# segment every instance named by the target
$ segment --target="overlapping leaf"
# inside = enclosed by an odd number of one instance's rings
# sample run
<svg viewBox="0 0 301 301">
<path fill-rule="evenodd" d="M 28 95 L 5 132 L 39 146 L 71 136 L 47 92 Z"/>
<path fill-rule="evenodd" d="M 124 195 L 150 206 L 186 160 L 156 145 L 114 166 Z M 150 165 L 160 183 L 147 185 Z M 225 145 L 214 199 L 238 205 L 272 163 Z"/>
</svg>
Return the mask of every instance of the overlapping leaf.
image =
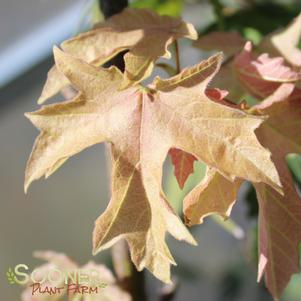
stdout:
<svg viewBox="0 0 301 301">
<path fill-rule="evenodd" d="M 267 52 L 275 56 L 282 56 L 287 62 L 293 66 L 300 68 L 301 66 L 301 51 L 298 47 L 298 43 L 300 42 L 301 34 L 301 13 L 284 29 L 271 34 L 264 38 L 259 46 L 260 50 L 264 52 Z"/>
<path fill-rule="evenodd" d="M 96 66 L 100 66 L 122 51 L 129 50 L 124 56 L 125 64 L 125 69 L 124 78 L 121 84 L 122 88 L 141 81 L 150 75 L 153 69 L 155 61 L 160 57 L 170 58 L 170 54 L 167 48 L 176 39 L 182 38 L 197 39 L 197 34 L 192 24 L 186 23 L 180 19 L 166 16 L 160 16 L 151 10 L 127 8 L 121 13 L 112 17 L 92 30 L 88 31 L 62 43 L 61 47 L 66 52 Z M 49 72 L 48 77 L 41 96 L 38 103 L 40 103 L 59 92 L 63 87 L 69 83 L 68 79 L 54 67 Z"/>
<path fill-rule="evenodd" d="M 185 197 L 184 208 L 185 220 L 187 225 L 191 226 L 197 224 L 201 224 L 206 216 L 213 214 L 218 214 L 225 218 L 230 216 L 231 210 L 236 200 L 237 192 L 241 184 L 241 180 L 237 179 L 233 182 L 227 179 L 213 169 L 209 168 L 204 179 Z"/>
<path fill-rule="evenodd" d="M 282 83 L 295 82 L 300 80 L 301 76 L 300 72 L 295 71 L 284 64 L 284 60 L 282 57 L 270 58 L 268 54 L 262 54 L 256 60 L 253 56 L 252 51 L 252 46 L 251 42 L 247 42 L 241 53 L 237 55 L 234 61 L 234 66 L 237 77 L 250 94 L 261 99 L 265 98 L 274 93 L 281 84 Z M 301 95 L 300 89 L 297 89 L 291 97 L 297 97 Z"/>
<path fill-rule="evenodd" d="M 271 37 L 264 40 L 258 49 L 262 54 L 257 58 L 253 55 L 251 42 L 247 42 L 243 48 L 244 40 L 237 32 L 212 32 L 201 38 L 195 43 L 196 47 L 205 50 L 221 50 L 226 52 L 230 58 L 235 55 L 234 61 L 230 60 L 222 67 L 221 71 L 215 79 L 214 84 L 223 89 L 227 89 L 229 92 L 228 98 L 234 102 L 242 99 L 248 93 L 261 100 L 269 96 L 277 90 L 281 83 L 300 81 L 301 76 L 300 70 L 296 70 L 287 65 L 288 62 L 295 66 L 298 62 L 296 55 L 301 51 L 295 46 L 300 38 L 300 16 L 281 34 L 275 34 Z M 284 53 L 275 51 L 276 46 L 272 49 L 266 46 L 275 39 L 278 48 L 284 51 Z M 290 98 L 296 98 L 300 97 L 301 93 L 300 89 L 296 88 Z M 286 45 L 291 45 L 291 48 L 287 49 L 284 47 L 290 47 Z M 278 40 L 280 36 L 287 40 L 282 39 Z M 270 57 L 271 54 L 276 56 L 278 57 Z M 294 43 L 294 51 L 291 49 Z M 293 59 L 297 60 L 292 64 Z M 294 57 L 291 53 L 295 53 Z M 286 46 L 282 47 L 285 43 Z"/>
<path fill-rule="evenodd" d="M 174 174 L 176 178 L 180 188 L 183 189 L 185 183 L 189 176 L 193 173 L 194 169 L 193 165 L 195 160 L 196 162 L 196 158 L 192 155 L 181 150 L 173 148 L 169 151 L 169 155 L 171 156 L 172 163 L 174 166 Z"/>
<path fill-rule="evenodd" d="M 265 274 L 266 282 L 269 289 L 275 297 L 279 297 L 293 274 L 299 271 L 299 260 L 298 247 L 301 240 L 301 199 L 297 193 L 285 160 L 286 156 L 290 153 L 296 153 L 301 154 L 301 137 L 300 133 L 301 125 L 301 113 L 300 99 L 279 101 L 266 107 L 265 102 L 256 107 L 270 116 L 266 125 L 260 128 L 258 132 L 259 138 L 262 143 L 272 151 L 272 158 L 280 175 L 283 186 L 284 194 L 283 196 L 263 184 L 255 184 L 260 207 L 259 226 L 260 224 L 259 279 L 264 272 Z"/>
<path fill-rule="evenodd" d="M 196 48 L 207 51 L 222 51 L 226 56 L 226 60 L 220 71 L 214 79 L 212 83 L 215 86 L 228 91 L 228 99 L 236 103 L 243 99 L 242 98 L 246 94 L 235 77 L 235 70 L 233 66 L 233 57 L 241 51 L 243 47 L 246 42 L 244 38 L 237 32 L 233 31 L 231 32 L 215 31 L 200 37 L 194 44 Z"/>
<path fill-rule="evenodd" d="M 265 275 L 267 286 L 275 298 L 279 297 L 293 274 L 299 271 L 298 245 L 301 241 L 301 200 L 296 191 L 289 171 L 285 159 L 289 153 L 301 153 L 301 137 L 299 133 L 301 128 L 301 112 L 300 99 L 291 100 L 289 95 L 292 91 L 284 84 L 278 88 L 276 93 L 255 108 L 270 116 L 257 131 L 261 143 L 272 151 L 272 158 L 275 163 L 283 185 L 284 195 L 280 195 L 277 191 L 262 183 L 255 184 L 259 202 L 260 210 L 259 223 L 260 227 L 259 272 L 259 280 L 264 273 Z M 241 181 L 232 182 L 224 178 L 216 172 L 209 170 L 207 178 L 188 194 L 185 200 L 185 213 L 188 224 L 194 224 L 201 223 L 204 217 L 215 212 L 226 217 L 229 213 L 235 200 Z"/>
<path fill-rule="evenodd" d="M 301 124 L 300 89 L 295 85 L 300 79 L 300 72 L 285 65 L 283 57 L 270 58 L 266 53 L 255 59 L 252 54 L 252 45 L 248 42 L 242 52 L 236 56 L 233 65 L 229 64 L 223 69 L 227 68 L 227 72 L 220 74 L 220 82 L 231 86 L 230 90 L 238 91 L 237 78 L 245 89 L 260 100 L 266 98 L 264 102 L 252 109 L 258 109 L 263 114 L 269 115 L 269 119 L 257 131 L 261 143 L 272 151 L 272 159 L 276 164 L 284 189 L 284 196 L 262 183 L 255 185 L 260 207 L 260 246 L 259 279 L 265 273 L 267 286 L 276 299 L 280 296 L 287 284 L 291 276 L 299 270 L 298 251 L 298 246 L 301 241 L 301 225 L 300 221 L 301 211 L 301 200 L 296 192 L 284 158 L 290 153 L 300 153 L 300 136 Z M 201 223 L 206 216 L 213 213 L 218 213 L 223 216 L 227 216 L 231 210 L 241 181 L 232 182 L 224 178 L 220 174 L 209 170 L 207 177 L 193 190 L 188 194 L 184 205 L 187 224 Z M 274 47 L 271 52 L 275 55 L 282 54 L 291 65 L 298 66 L 298 54 L 300 50 L 295 47 L 300 37 L 300 15 L 287 30 L 269 37 L 270 46 Z M 263 47 L 264 43 L 258 48 L 262 50 L 271 50 Z M 218 188 L 224 193 L 218 194 Z M 279 51 L 275 51 L 277 47 Z"/>
<path fill-rule="evenodd" d="M 194 244 L 194 240 L 169 205 L 161 189 L 163 163 L 169 150 L 175 148 L 189 153 L 213 167 L 229 178 L 240 177 L 256 182 L 264 182 L 278 189 L 280 182 L 274 166 L 270 160 L 270 153 L 258 143 L 254 130 L 261 124 L 263 119 L 217 103 L 206 96 L 207 85 L 216 73 L 223 57 L 219 54 L 193 67 L 184 70 L 177 76 L 164 80 L 157 77 L 149 88 L 138 86 L 119 91 L 123 76 L 116 68 L 98 69 L 55 48 L 55 58 L 57 67 L 70 81 L 79 92 L 73 100 L 44 107 L 38 111 L 26 115 L 42 132 L 37 139 L 27 166 L 25 187 L 43 175 L 49 175 L 71 156 L 92 145 L 106 141 L 112 143 L 112 197 L 107 209 L 96 222 L 94 233 L 94 253 L 107 248 L 121 238 L 125 238 L 130 246 L 131 258 L 139 270 L 146 267 L 157 277 L 167 283 L 170 279 L 169 265 L 174 262 L 165 241 L 165 235 L 167 231 L 178 239 L 182 239 Z"/>
</svg>

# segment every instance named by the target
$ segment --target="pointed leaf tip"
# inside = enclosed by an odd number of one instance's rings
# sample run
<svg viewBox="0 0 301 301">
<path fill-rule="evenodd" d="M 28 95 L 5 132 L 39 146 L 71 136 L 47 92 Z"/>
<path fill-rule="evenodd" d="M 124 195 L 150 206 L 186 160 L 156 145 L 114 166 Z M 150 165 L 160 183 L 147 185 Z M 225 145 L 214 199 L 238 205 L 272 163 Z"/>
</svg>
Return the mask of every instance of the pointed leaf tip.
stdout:
<svg viewBox="0 0 301 301">
<path fill-rule="evenodd" d="M 62 59 L 63 59 L 70 56 L 58 47 L 56 46 L 53 47 L 53 52 L 54 58 L 56 65 L 58 65 Z"/>
</svg>

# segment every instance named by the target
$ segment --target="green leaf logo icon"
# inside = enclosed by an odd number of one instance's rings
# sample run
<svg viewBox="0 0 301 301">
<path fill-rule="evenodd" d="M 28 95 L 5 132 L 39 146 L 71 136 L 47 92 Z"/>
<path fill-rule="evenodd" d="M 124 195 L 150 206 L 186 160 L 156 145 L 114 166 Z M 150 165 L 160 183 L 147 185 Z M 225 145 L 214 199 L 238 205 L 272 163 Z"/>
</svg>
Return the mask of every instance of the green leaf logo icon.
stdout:
<svg viewBox="0 0 301 301">
<path fill-rule="evenodd" d="M 15 274 L 14 273 L 12 269 L 13 268 L 9 268 L 6 273 L 6 275 L 7 279 L 10 284 L 15 284 L 16 282 Z"/>
</svg>

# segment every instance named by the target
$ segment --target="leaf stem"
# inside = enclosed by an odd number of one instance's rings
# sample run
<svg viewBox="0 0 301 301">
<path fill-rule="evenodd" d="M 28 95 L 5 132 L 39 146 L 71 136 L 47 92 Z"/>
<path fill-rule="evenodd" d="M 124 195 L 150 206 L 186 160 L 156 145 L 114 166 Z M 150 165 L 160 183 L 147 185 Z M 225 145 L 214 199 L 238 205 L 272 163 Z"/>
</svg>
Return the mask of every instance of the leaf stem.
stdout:
<svg viewBox="0 0 301 301">
<path fill-rule="evenodd" d="M 180 58 L 179 45 L 177 40 L 175 40 L 174 46 L 175 44 L 175 49 L 176 65 L 176 72 L 177 74 L 181 72 L 181 65 Z"/>
</svg>

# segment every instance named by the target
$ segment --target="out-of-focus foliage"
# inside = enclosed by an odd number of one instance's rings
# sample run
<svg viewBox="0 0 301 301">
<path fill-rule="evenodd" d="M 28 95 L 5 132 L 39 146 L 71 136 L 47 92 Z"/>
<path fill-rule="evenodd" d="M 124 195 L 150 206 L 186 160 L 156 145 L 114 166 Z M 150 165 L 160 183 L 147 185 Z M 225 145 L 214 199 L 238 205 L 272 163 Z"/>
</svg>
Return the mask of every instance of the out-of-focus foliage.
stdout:
<svg viewBox="0 0 301 301">
<path fill-rule="evenodd" d="M 289 154 L 286 159 L 289 167 L 293 174 L 295 180 L 301 189 L 301 156 L 297 154 Z"/>
<path fill-rule="evenodd" d="M 246 38 L 257 44 L 262 36 L 267 34 L 275 30 L 285 26 L 300 12 L 301 6 L 299 1 L 236 1 L 236 6 L 234 9 L 232 1 L 219 1 L 225 4 L 223 11 L 224 12 L 223 16 L 224 20 L 222 29 L 226 31 L 231 30 L 235 30 L 241 33 Z M 199 29 L 202 34 L 210 32 L 210 31 L 221 30 L 218 25 L 218 21 L 203 29 Z M 237 3 L 241 3 L 240 7 Z"/>
<path fill-rule="evenodd" d="M 138 8 L 150 8 L 163 15 L 178 16 L 181 14 L 183 7 L 183 0 L 144 0 L 142 1 L 140 0 L 136 0 L 131 3 L 131 7 Z"/>
</svg>

